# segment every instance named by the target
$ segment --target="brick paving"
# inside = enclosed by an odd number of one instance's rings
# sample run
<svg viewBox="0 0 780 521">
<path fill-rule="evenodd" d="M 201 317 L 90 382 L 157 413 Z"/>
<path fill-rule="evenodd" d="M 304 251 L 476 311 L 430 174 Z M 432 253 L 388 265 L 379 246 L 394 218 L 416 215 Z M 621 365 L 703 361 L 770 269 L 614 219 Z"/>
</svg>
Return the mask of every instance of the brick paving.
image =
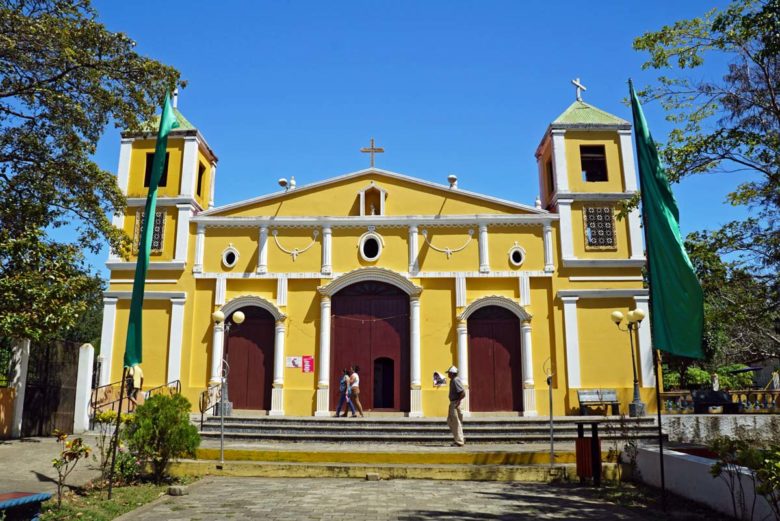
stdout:
<svg viewBox="0 0 780 521">
<path fill-rule="evenodd" d="M 202 521 L 224 519 L 242 520 L 259 519 L 270 521 L 328 520 L 339 519 L 362 521 L 417 520 L 474 521 L 505 520 L 644 520 L 657 519 L 657 513 L 632 510 L 597 499 L 590 488 L 568 485 L 551 485 L 496 482 L 411 480 L 369 481 L 350 479 L 309 479 L 231 478 L 210 477 L 190 486 L 189 496 L 166 497 L 119 518 L 124 521 L 135 520 Z"/>
</svg>

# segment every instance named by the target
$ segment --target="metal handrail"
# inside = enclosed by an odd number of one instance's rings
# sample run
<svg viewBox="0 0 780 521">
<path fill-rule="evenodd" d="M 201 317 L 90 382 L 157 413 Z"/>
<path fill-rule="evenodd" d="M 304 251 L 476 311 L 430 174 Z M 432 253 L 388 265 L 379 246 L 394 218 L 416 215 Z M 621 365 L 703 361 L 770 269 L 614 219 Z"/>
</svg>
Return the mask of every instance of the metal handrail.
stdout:
<svg viewBox="0 0 780 521">
<path fill-rule="evenodd" d="M 116 395 L 118 396 L 122 382 L 118 381 L 96 387 L 92 389 L 90 400 L 90 418 L 94 419 L 98 412 L 104 410 L 114 410 L 119 401 L 118 397 L 115 399 L 98 404 L 98 397 L 102 389 L 111 388 L 117 388 Z M 164 389 L 170 391 L 172 388 L 172 394 L 180 394 L 181 390 L 181 381 L 178 379 L 156 387 L 144 392 L 144 398 L 148 398 L 156 394 L 160 394 Z M 131 400 L 127 400 L 127 413 L 134 412 L 136 406 L 135 402 Z"/>
<path fill-rule="evenodd" d="M 200 425 L 200 429 L 203 430 L 204 417 L 207 412 L 214 409 L 219 404 L 220 398 L 220 392 L 221 384 L 217 383 L 209 386 L 209 387 L 200 393 L 199 404 L 199 409 L 201 414 Z"/>
</svg>

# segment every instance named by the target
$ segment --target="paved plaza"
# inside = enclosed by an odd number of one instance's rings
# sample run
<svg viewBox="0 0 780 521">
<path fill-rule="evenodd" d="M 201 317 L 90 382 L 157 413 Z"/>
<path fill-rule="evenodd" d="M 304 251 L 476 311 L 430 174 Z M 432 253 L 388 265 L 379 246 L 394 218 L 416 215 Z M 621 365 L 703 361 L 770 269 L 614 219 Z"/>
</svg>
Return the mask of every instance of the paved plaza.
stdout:
<svg viewBox="0 0 780 521">
<path fill-rule="evenodd" d="M 498 482 L 407 480 L 375 481 L 333 479 L 217 478 L 212 476 L 190 486 L 189 496 L 166 497 L 119 518 L 124 521 L 135 520 L 203 521 L 221 519 L 283 521 L 350 519 L 365 521 L 408 520 L 448 520 L 469 521 L 545 519 L 558 520 L 642 520 L 659 519 L 657 512 L 632 510 L 597 499 L 590 488 L 566 485 L 557 486 Z M 686 519 L 675 515 L 675 519 Z"/>
</svg>

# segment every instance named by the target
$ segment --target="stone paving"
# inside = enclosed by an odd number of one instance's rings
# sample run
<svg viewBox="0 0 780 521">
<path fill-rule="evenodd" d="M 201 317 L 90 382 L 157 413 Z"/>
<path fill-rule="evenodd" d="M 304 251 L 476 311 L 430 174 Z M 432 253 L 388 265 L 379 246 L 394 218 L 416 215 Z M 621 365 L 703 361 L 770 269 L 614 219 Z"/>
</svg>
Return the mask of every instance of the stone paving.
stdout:
<svg viewBox="0 0 780 521">
<path fill-rule="evenodd" d="M 554 520 L 643 520 L 658 519 L 657 514 L 627 509 L 595 498 L 591 488 L 566 485 L 548 485 L 495 482 L 410 480 L 375 481 L 331 479 L 217 478 L 212 476 L 190 486 L 189 495 L 177 497 L 166 497 L 119 518 L 124 521 L 141 520 L 199 521 L 229 519 L 240 520 L 261 519 L 271 521 L 329 520 L 338 519 L 361 521 L 418 520 L 472 521 L 549 519 Z"/>
</svg>

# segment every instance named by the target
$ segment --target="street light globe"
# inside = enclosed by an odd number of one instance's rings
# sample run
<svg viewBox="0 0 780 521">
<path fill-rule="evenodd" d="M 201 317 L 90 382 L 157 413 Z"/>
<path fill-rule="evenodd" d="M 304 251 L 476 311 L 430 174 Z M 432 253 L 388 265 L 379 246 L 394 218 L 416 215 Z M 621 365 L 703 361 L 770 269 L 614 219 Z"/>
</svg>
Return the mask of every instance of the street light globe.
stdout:
<svg viewBox="0 0 780 521">
<path fill-rule="evenodd" d="M 219 310 L 218 310 L 213 313 L 212 314 L 212 319 L 213 319 L 215 323 L 221 323 L 225 320 L 225 316 L 223 312 Z"/>
<path fill-rule="evenodd" d="M 634 315 L 635 322 L 641 322 L 646 316 L 646 315 L 644 311 L 640 309 L 636 309 L 633 311 Z"/>
<path fill-rule="evenodd" d="M 635 310 L 630 310 L 627 314 L 627 316 L 626 317 L 629 323 L 633 323 L 637 321 L 635 317 Z"/>
<path fill-rule="evenodd" d="M 624 316 L 622 312 L 618 311 L 613 311 L 611 314 L 611 319 L 617 326 L 621 323 L 624 318 Z"/>
<path fill-rule="evenodd" d="M 239 324 L 243 323 L 245 319 L 245 314 L 241 311 L 237 311 L 232 315 L 232 319 L 235 324 Z"/>
</svg>

